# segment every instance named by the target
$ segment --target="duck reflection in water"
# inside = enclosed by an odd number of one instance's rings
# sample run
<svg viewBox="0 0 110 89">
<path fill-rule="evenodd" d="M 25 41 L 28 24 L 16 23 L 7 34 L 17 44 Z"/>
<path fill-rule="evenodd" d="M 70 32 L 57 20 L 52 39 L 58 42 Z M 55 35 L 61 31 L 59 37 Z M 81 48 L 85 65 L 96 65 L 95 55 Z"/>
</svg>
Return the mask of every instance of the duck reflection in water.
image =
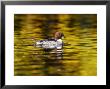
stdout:
<svg viewBox="0 0 110 89">
<path fill-rule="evenodd" d="M 36 47 L 40 47 L 44 49 L 44 51 L 48 53 L 55 54 L 56 55 L 56 59 L 62 59 L 63 47 L 64 44 L 62 38 L 64 38 L 64 34 L 61 32 L 55 32 L 54 37 L 55 38 L 48 39 L 40 40 L 36 42 Z"/>
</svg>

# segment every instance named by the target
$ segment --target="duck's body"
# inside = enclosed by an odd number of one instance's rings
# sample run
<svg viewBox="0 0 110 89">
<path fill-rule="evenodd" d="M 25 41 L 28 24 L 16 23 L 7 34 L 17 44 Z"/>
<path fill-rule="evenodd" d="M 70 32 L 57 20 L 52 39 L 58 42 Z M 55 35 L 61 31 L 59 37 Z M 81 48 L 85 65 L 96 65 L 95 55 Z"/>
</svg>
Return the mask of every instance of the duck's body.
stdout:
<svg viewBox="0 0 110 89">
<path fill-rule="evenodd" d="M 36 42 L 36 45 L 37 47 L 41 47 L 45 49 L 55 49 L 57 52 L 62 52 L 63 43 L 62 38 L 64 36 L 63 33 L 59 32 L 56 32 L 54 35 L 54 39 L 50 39 L 40 40 Z M 58 50 L 56 50 L 56 49 L 57 49 Z"/>
<path fill-rule="evenodd" d="M 48 39 L 44 40 L 40 40 L 36 42 L 36 46 L 39 47 L 41 47 L 47 49 L 56 49 L 54 48 L 58 49 L 62 49 L 63 45 L 63 41 L 60 39 Z"/>
</svg>

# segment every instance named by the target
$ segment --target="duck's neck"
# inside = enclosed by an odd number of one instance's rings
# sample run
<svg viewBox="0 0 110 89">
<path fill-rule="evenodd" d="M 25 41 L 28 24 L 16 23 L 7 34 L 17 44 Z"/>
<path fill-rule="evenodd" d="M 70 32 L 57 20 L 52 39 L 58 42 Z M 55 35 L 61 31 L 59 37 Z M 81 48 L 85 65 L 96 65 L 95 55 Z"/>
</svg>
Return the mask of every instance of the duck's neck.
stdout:
<svg viewBox="0 0 110 89">
<path fill-rule="evenodd" d="M 55 40 L 59 40 L 58 38 L 54 38 Z M 61 40 L 61 39 L 60 40 Z"/>
</svg>

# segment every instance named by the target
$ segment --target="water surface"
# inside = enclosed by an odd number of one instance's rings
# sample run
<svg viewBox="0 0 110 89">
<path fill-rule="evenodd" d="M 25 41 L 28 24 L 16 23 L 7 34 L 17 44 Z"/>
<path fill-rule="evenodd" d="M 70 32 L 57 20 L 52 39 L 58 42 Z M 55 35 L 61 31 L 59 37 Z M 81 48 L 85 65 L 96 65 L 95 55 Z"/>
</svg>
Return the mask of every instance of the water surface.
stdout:
<svg viewBox="0 0 110 89">
<path fill-rule="evenodd" d="M 39 14 L 15 14 L 14 17 L 14 75 L 17 76 L 96 76 L 97 74 L 97 25 L 97 15 L 93 14 L 70 14 L 72 15 L 66 14 Z M 35 48 L 35 43 L 38 39 L 39 40 L 51 38 L 53 37 L 53 34 L 57 31 L 59 31 L 64 33 L 65 37 L 63 40 L 64 44 L 63 51 L 63 53 L 51 53 L 51 50 L 46 50 L 42 48 L 36 47 Z"/>
</svg>

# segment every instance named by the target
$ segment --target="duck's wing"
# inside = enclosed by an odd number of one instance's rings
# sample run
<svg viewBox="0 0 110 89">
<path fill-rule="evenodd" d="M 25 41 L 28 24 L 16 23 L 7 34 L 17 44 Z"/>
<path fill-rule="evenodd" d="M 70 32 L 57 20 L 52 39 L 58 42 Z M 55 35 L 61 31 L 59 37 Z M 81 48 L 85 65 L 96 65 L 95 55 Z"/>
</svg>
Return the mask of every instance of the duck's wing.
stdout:
<svg viewBox="0 0 110 89">
<path fill-rule="evenodd" d="M 45 40 L 40 40 L 36 42 L 38 48 L 39 47 L 50 49 L 56 48 L 57 44 L 56 40 L 54 39 L 47 39 Z"/>
</svg>

